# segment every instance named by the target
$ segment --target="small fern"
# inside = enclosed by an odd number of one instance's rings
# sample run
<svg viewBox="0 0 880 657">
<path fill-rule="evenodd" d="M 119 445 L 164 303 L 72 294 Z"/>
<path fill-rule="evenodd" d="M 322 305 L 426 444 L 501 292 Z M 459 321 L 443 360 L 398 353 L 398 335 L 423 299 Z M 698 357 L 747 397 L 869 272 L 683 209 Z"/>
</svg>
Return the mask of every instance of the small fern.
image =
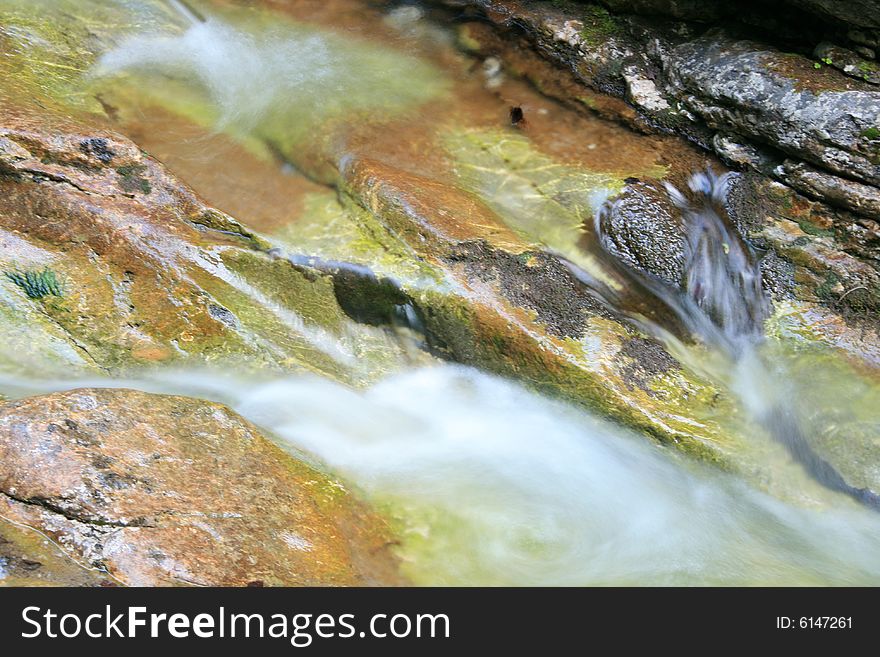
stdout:
<svg viewBox="0 0 880 657">
<path fill-rule="evenodd" d="M 14 271 L 9 271 L 5 272 L 5 276 L 11 281 L 21 288 L 30 299 L 40 299 L 49 295 L 61 297 L 62 293 L 61 288 L 56 276 L 55 272 L 47 267 L 41 271 L 32 270 L 24 272 Z"/>
</svg>

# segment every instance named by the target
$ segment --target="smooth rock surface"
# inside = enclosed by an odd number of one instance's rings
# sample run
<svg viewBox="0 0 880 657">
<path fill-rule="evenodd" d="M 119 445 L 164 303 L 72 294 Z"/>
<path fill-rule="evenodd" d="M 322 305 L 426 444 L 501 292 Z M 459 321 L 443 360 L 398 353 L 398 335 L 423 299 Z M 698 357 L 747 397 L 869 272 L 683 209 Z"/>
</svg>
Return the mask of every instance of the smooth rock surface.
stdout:
<svg viewBox="0 0 880 657">
<path fill-rule="evenodd" d="M 386 526 L 337 481 L 279 449 L 260 434 L 258 429 L 221 405 L 182 397 L 153 395 L 125 389 L 84 389 L 10 402 L 0 406 L 0 514 L 8 521 L 36 529 L 59 545 L 68 556 L 86 568 L 100 570 L 106 578 L 126 585 L 359 585 L 399 583 Z"/>
</svg>

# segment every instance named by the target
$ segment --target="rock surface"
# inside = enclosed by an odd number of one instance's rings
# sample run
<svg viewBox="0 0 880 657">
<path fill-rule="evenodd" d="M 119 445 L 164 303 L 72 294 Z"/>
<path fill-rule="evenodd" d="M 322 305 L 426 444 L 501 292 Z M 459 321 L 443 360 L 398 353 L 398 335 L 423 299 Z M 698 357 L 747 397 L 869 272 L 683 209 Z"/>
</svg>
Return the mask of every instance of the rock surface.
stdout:
<svg viewBox="0 0 880 657">
<path fill-rule="evenodd" d="M 876 0 L 786 0 L 790 3 L 813 13 L 822 18 L 829 18 L 859 27 L 880 28 L 880 3 Z"/>
<path fill-rule="evenodd" d="M 49 538 L 35 529 L 0 518 L 0 587 L 13 586 L 113 586 L 117 584 L 103 572 L 80 563 L 69 556 Z"/>
<path fill-rule="evenodd" d="M 28 358 L 32 373 L 115 372 L 176 362 L 211 364 L 234 362 L 251 368 L 320 371 L 338 379 L 356 382 L 366 375 L 355 361 L 354 354 L 395 362 L 401 351 L 371 329 L 351 322 L 335 297 L 332 281 L 318 272 L 303 273 L 268 256 L 268 245 L 227 215 L 208 206 L 133 143 L 116 133 L 57 120 L 54 128 L 10 110 L 0 128 L 0 271 L 0 331 L 8 337 L 0 347 L 0 367 L 15 371 Z M 27 276 L 37 281 L 50 275 L 53 287 L 27 285 Z M 350 344 L 336 347 L 332 336 L 346 332 Z"/>
<path fill-rule="evenodd" d="M 154 395 L 129 390 L 85 389 L 5 403 L 0 410 L 0 514 L 19 528 L 30 527 L 53 540 L 66 554 L 90 572 L 126 585 L 358 585 L 399 583 L 395 561 L 388 551 L 389 538 L 384 523 L 364 508 L 340 483 L 274 446 L 253 426 L 221 405 L 186 398 Z M 13 574 L 22 568 L 15 562 L 5 567 Z M 53 576 L 62 583 L 69 578 Z"/>
<path fill-rule="evenodd" d="M 813 61 L 799 54 L 782 52 L 767 44 L 746 40 L 697 23 L 669 23 L 630 15 L 629 11 L 639 11 L 639 4 L 616 16 L 595 5 L 566 5 L 561 9 L 542 4 L 480 0 L 471 4 L 482 6 L 492 20 L 508 29 L 524 29 L 541 53 L 575 72 L 576 78 L 597 90 L 626 97 L 653 125 L 681 132 L 712 149 L 713 133 L 736 134 L 741 142 L 768 149 L 773 164 L 761 170 L 815 197 L 875 219 L 879 217 L 876 201 L 877 187 L 880 182 L 880 154 L 877 137 L 880 132 L 880 90 L 868 82 L 875 64 L 866 61 L 866 73 L 861 77 L 845 75 L 819 60 Z M 821 184 L 805 180 L 781 165 L 786 157 L 818 167 L 830 179 Z M 716 148 L 726 158 L 729 152 Z"/>
<path fill-rule="evenodd" d="M 484 36 L 501 32 L 483 20 L 465 23 L 457 36 L 462 49 L 505 62 L 503 72 L 453 48 L 450 35 L 419 24 L 420 38 L 405 41 L 379 12 L 341 0 L 374 44 L 342 43 L 335 32 L 348 23 L 335 2 L 322 19 L 312 3 L 271 2 L 271 9 L 244 12 L 237 2 L 216 1 L 218 20 L 192 31 L 178 24 L 124 46 L 85 37 L 68 53 L 39 52 L 64 73 L 63 86 L 35 84 L 34 56 L 8 58 L 29 73 L 9 105 L 30 110 L 7 113 L 0 216 L 7 246 L 0 261 L 10 274 L 0 281 L 12 311 L 0 326 L 10 337 L 10 370 L 23 343 L 115 373 L 141 363 L 310 370 L 355 384 L 368 383 L 424 352 L 508 376 L 583 404 L 694 454 L 761 475 L 734 398 L 698 370 L 676 362 L 659 342 L 647 338 L 624 316 L 662 314 L 620 266 L 606 267 L 597 253 L 591 218 L 606 195 L 622 194 L 618 213 L 608 219 L 618 257 L 671 283 L 681 274 L 676 255 L 677 214 L 659 201 L 663 181 L 682 186 L 690 172 L 723 165 L 671 131 L 772 173 L 784 163 L 772 125 L 760 139 L 740 139 L 750 106 L 733 107 L 716 130 L 697 111 L 716 112 L 713 97 L 694 94 L 692 106 L 670 92 L 673 77 L 664 71 L 667 53 L 701 39 L 698 29 L 654 31 L 653 24 L 619 19 L 594 6 L 572 19 L 570 3 L 479 2 L 494 25 L 523 27 L 494 42 Z M 840 261 L 843 215 L 838 214 L 832 240 L 805 240 L 765 231 L 797 271 L 780 266 L 774 284 L 783 300 L 800 291 L 804 298 L 870 307 L 874 293 L 826 285 L 824 267 Z M 264 44 L 299 43 L 305 31 L 318 53 L 329 46 L 346 66 L 312 71 Z M 804 131 L 789 155 L 793 165 L 810 163 L 842 184 L 872 185 L 836 175 L 815 152 L 815 132 Z M 620 290 L 620 313 L 605 308 L 583 284 L 588 275 Z M 861 232 L 846 244 L 853 254 L 872 250 L 870 216 L 852 215 Z M 205 42 L 234 46 L 255 75 L 231 75 L 225 49 L 204 48 Z M 421 60 L 410 85 L 385 71 L 384 63 Z M 274 93 L 273 79 L 300 80 L 319 96 Z M 54 14 L 74 38 L 83 33 L 80 14 Z M 858 164 L 843 135 L 833 146 L 846 167 Z M 397 341 L 401 323 L 423 350 L 414 356 Z M 114 63 L 98 77 L 71 73 L 98 60 Z M 683 69 L 680 85 L 708 86 L 700 70 Z M 61 120 L 41 105 L 77 114 L 79 121 Z M 783 212 L 777 227 L 802 229 Z M 853 268 L 847 287 L 870 278 Z M 539 67 L 530 59 L 538 46 L 547 56 Z M 510 125 L 513 106 L 524 112 L 524 120 Z M 578 76 L 559 75 L 559 62 L 572 67 Z M 57 89 L 76 89 L 75 103 Z M 807 252 L 818 254 L 809 264 L 797 258 Z M 239 114 L 252 122 L 229 124 Z"/>
<path fill-rule="evenodd" d="M 786 222 L 799 223 L 797 208 L 809 205 L 836 227 L 824 234 L 826 259 L 852 263 L 835 313 L 855 301 L 858 311 L 880 299 L 877 286 L 880 195 L 878 184 L 880 133 L 880 90 L 863 79 L 837 70 L 832 64 L 734 35 L 748 31 L 741 26 L 729 32 L 710 26 L 723 15 L 711 13 L 716 3 L 604 3 L 618 14 L 591 3 L 539 3 L 478 0 L 467 4 L 478 7 L 484 19 L 461 26 L 469 49 L 481 55 L 494 57 L 556 98 L 581 101 L 591 110 L 647 132 L 656 130 L 676 132 L 720 156 L 725 162 L 786 184 L 790 201 L 775 214 Z M 669 281 L 676 277 L 675 256 L 670 263 L 650 262 L 656 252 L 655 235 L 673 235 L 663 203 L 651 204 L 656 212 L 627 213 L 643 194 L 636 185 L 629 185 L 616 209 L 626 220 L 611 213 L 605 218 L 618 255 Z M 780 251 L 768 242 L 775 290 L 791 289 L 803 299 L 814 300 L 823 296 L 805 282 L 816 278 L 802 269 L 810 258 L 807 240 L 793 239 Z M 597 102 L 591 93 L 598 91 L 622 97 L 637 111 L 636 116 L 608 102 Z M 539 63 L 548 59 L 568 82 L 549 85 L 550 74 Z M 690 22 L 665 20 L 669 14 Z M 531 48 L 533 61 L 522 54 Z M 638 213 L 640 229 L 631 221 Z M 704 9 L 699 21 L 692 13 Z"/>
<path fill-rule="evenodd" d="M 710 22 L 734 18 L 745 20 L 760 18 L 766 21 L 783 18 L 794 20 L 808 18 L 814 21 L 830 21 L 834 24 L 867 28 L 880 28 L 880 19 L 876 16 L 880 10 L 880 3 L 876 0 L 785 0 L 773 4 L 752 0 L 598 0 L 601 4 L 617 12 L 669 16 L 682 19 Z"/>
</svg>

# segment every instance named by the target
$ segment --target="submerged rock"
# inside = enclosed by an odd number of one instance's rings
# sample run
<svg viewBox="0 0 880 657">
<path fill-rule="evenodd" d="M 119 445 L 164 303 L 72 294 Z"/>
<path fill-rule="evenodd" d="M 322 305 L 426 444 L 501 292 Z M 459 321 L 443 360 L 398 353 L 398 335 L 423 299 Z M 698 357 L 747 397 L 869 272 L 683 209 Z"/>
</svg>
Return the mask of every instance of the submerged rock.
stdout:
<svg viewBox="0 0 880 657">
<path fill-rule="evenodd" d="M 336 298 L 330 276 L 303 273 L 268 256 L 269 244 L 227 215 L 208 206 L 133 143 L 115 133 L 58 119 L 53 128 L 46 127 L 51 118 L 32 118 L 10 112 L 0 126 L 0 314 L 0 334 L 10 335 L 0 348 L 0 360 L 8 371 L 20 367 L 22 358 L 29 359 L 33 373 L 89 371 L 118 372 L 160 363 L 185 362 L 207 364 L 232 361 L 256 368 L 321 371 L 341 380 L 357 381 L 369 374 L 358 370 L 353 349 L 376 349 L 392 363 L 401 351 L 394 345 L 376 340 L 370 328 L 351 323 Z M 347 333 L 350 344 L 337 344 L 332 336 Z"/>
<path fill-rule="evenodd" d="M 91 389 L 67 392 L 15 401 L 0 406 L 0 505 L 4 519 L 51 538 L 86 574 L 54 572 L 47 581 L 79 583 L 101 578 L 129 585 L 359 585 L 399 583 L 386 526 L 337 481 L 270 443 L 258 429 L 221 405 L 180 397 L 153 395 L 130 390 Z M 0 556 L 14 549 L 5 543 L 0 542 Z M 6 567 L 14 574 L 22 570 L 16 561 Z M 0 525 L 0 541 L 9 531 Z M 46 569 L 52 571 L 55 563 L 46 561 Z"/>
</svg>

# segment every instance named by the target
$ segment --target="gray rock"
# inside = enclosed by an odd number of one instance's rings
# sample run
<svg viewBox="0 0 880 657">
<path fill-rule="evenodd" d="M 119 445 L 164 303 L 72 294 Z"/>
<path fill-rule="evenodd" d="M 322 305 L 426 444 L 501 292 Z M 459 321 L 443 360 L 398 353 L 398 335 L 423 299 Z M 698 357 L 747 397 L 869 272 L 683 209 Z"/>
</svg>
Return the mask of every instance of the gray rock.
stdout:
<svg viewBox="0 0 880 657">
<path fill-rule="evenodd" d="M 880 219 L 880 189 L 826 173 L 818 170 L 804 163 L 786 160 L 780 168 L 780 177 L 791 186 L 815 198 L 823 199 L 862 215 Z"/>
<path fill-rule="evenodd" d="M 774 158 L 767 150 L 750 143 L 739 135 L 718 132 L 714 135 L 712 141 L 712 147 L 726 162 L 743 167 L 750 167 L 766 175 L 772 175 L 774 170 L 779 164 L 778 158 Z"/>
<path fill-rule="evenodd" d="M 718 32 L 676 46 L 665 65 L 666 79 L 686 105 L 712 128 L 741 134 L 839 174 L 875 185 L 880 184 L 880 165 L 876 164 L 877 149 L 866 148 L 865 134 L 870 135 L 880 123 L 880 91 L 854 82 L 852 90 L 820 89 L 813 80 L 805 82 L 786 72 L 787 56 L 753 42 L 731 40 Z"/>
<path fill-rule="evenodd" d="M 527 32 L 541 55 L 572 71 L 580 81 L 598 91 L 622 97 L 637 109 L 650 129 L 678 133 L 738 165 L 749 167 L 782 181 L 789 181 L 806 194 L 877 220 L 874 196 L 880 183 L 880 91 L 875 84 L 871 63 L 849 49 L 831 51 L 831 61 L 840 60 L 841 70 L 798 54 L 781 52 L 766 44 L 735 38 L 718 29 L 706 32 L 705 23 L 674 22 L 631 15 L 635 12 L 692 17 L 703 3 L 669 0 L 643 0 L 633 3 L 611 0 L 602 3 L 623 13 L 612 14 L 593 4 L 563 6 L 547 3 L 522 4 L 497 0 L 472 0 L 471 4 L 483 6 L 492 21 Z M 849 32 L 870 48 L 875 43 L 873 30 L 867 27 Z M 805 164 L 812 173 L 780 166 L 784 160 Z M 699 16 L 711 21 L 716 3 L 709 2 Z M 745 4 L 733 2 L 725 10 Z"/>
<path fill-rule="evenodd" d="M 601 3 L 613 11 L 620 13 L 630 13 L 644 15 L 654 15 L 669 16 L 677 18 L 709 22 L 721 19 L 730 13 L 731 3 L 708 0 L 601 0 Z"/>
<path fill-rule="evenodd" d="M 666 192 L 652 185 L 640 182 L 628 185 L 618 197 L 603 207 L 598 219 L 604 247 L 610 252 L 634 268 L 653 275 L 677 288 L 683 278 L 685 234 L 680 215 L 672 205 Z"/>
<path fill-rule="evenodd" d="M 791 4 L 808 11 L 816 16 L 859 27 L 880 28 L 880 0 L 786 0 Z"/>
<path fill-rule="evenodd" d="M 746 0 L 600 0 L 602 4 L 616 12 L 649 15 L 660 15 L 696 21 L 711 22 L 739 14 L 752 12 L 772 16 L 780 14 L 795 17 L 799 14 L 808 14 L 812 19 L 865 28 L 880 28 L 880 0 L 786 0 L 787 7 L 782 3 L 759 3 Z"/>
<path fill-rule="evenodd" d="M 880 47 L 880 31 L 862 30 L 850 30 L 846 35 L 849 40 L 864 47 L 875 48 Z"/>
<path fill-rule="evenodd" d="M 853 51 L 828 42 L 821 42 L 814 50 L 815 57 L 822 62 L 839 70 L 849 76 L 876 85 L 880 85 L 880 67 L 874 62 L 868 60 Z M 858 47 L 859 52 L 866 53 L 872 60 L 875 55 L 873 50 L 863 47 Z"/>
</svg>

